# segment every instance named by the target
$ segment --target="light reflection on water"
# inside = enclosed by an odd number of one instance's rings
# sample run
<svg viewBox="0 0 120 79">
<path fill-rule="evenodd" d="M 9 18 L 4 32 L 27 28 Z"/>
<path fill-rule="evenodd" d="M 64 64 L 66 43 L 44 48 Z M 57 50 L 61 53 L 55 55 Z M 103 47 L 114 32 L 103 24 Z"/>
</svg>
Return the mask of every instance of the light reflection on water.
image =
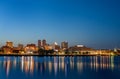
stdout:
<svg viewBox="0 0 120 79">
<path fill-rule="evenodd" d="M 31 57 L 27 57 L 21 56 L 23 57 L 0 57 L 0 66 L 1 72 L 4 72 L 5 70 L 5 74 L 3 73 L 2 74 L 4 75 L 0 75 L 0 79 L 2 77 L 5 79 L 7 76 L 7 79 L 12 79 L 11 75 L 12 75 L 22 76 L 18 74 L 20 74 L 24 75 L 20 78 L 35 79 L 33 78 L 37 79 L 37 78 L 39 79 L 40 77 L 46 79 L 60 79 L 58 78 L 67 79 L 73 79 L 74 77 L 74 76 L 78 79 L 81 77 L 81 79 L 83 79 L 85 78 L 85 74 L 88 74 L 88 71 L 91 75 L 90 74 L 91 79 L 92 77 L 95 78 L 92 75 L 98 72 L 99 73 L 103 73 L 104 76 L 104 72 L 100 72 L 105 70 L 108 71 L 109 69 L 110 74 L 115 74 L 111 71 L 114 71 L 119 70 L 116 72 L 119 72 L 120 74 L 120 57 L 108 56 L 100 56 L 82 57 L 35 57 L 29 56 Z M 13 72 L 17 72 L 18 70 L 18 73 L 15 73 Z M 89 72 L 93 72 L 93 74 L 91 73 Z M 97 79 L 101 79 L 103 78 L 99 78 Z M 13 78 L 16 78 L 15 76 Z M 27 74 L 27 78 L 26 76 Z M 118 76 L 117 74 L 116 76 Z M 19 76 L 18 78 L 19 79 Z"/>
</svg>

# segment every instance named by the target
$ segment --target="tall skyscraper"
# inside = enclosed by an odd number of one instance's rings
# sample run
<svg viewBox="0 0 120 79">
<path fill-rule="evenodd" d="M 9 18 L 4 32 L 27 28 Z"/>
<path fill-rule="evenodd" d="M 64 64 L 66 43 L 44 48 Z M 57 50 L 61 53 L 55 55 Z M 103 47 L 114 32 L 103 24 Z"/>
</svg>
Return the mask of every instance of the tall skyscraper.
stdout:
<svg viewBox="0 0 120 79">
<path fill-rule="evenodd" d="M 39 48 L 43 45 L 42 44 L 41 40 L 38 40 L 38 46 Z"/>
<path fill-rule="evenodd" d="M 7 41 L 6 44 L 6 46 L 13 48 L 13 42 Z"/>
<path fill-rule="evenodd" d="M 65 41 L 61 43 L 61 48 L 64 49 L 68 49 L 68 42 L 65 42 Z"/>
<path fill-rule="evenodd" d="M 42 46 L 45 47 L 46 46 L 46 42 L 45 38 L 42 42 Z"/>
</svg>

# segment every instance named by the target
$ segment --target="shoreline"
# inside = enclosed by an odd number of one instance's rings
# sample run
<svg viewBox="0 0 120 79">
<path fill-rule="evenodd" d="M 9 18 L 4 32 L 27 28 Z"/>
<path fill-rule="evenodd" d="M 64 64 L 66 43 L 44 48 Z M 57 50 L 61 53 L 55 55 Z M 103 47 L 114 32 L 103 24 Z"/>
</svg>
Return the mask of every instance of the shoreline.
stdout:
<svg viewBox="0 0 120 79">
<path fill-rule="evenodd" d="M 83 55 L 65 55 L 67 54 L 63 55 L 45 55 L 33 54 L 0 54 L 0 56 L 36 56 L 40 57 L 47 56 L 120 56 L 120 55 L 93 55 L 95 54 L 89 55 L 85 55 L 87 54 Z"/>
</svg>

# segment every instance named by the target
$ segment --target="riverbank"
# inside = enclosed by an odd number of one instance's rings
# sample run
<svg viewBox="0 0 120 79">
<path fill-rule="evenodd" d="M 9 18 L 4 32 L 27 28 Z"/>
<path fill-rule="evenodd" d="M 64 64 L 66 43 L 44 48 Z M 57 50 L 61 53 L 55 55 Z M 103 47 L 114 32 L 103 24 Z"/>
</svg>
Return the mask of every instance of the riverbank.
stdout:
<svg viewBox="0 0 120 79">
<path fill-rule="evenodd" d="M 89 54 L 80 55 L 76 54 L 76 55 L 65 54 L 59 55 L 51 54 L 53 55 L 45 55 L 33 54 L 18 54 L 14 53 L 10 54 L 6 54 L 0 53 L 0 56 L 114 56 L 112 55 L 105 55 L 107 54 L 101 55 L 97 55 L 93 54 L 87 55 Z M 120 55 L 113 55 L 116 56 L 120 56 Z"/>
</svg>

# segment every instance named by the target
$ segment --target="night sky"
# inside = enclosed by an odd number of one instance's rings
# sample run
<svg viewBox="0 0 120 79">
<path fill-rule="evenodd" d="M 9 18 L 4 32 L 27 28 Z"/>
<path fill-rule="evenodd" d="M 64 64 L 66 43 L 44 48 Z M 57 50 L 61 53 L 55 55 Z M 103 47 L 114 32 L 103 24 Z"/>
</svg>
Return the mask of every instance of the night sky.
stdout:
<svg viewBox="0 0 120 79">
<path fill-rule="evenodd" d="M 106 49 L 120 48 L 120 0 L 0 0 L 0 46 L 4 45 L 6 41 L 13 41 L 16 45 L 19 43 L 27 44 L 28 43 L 36 43 L 37 45 L 37 40 L 40 39 L 46 39 L 48 43 L 58 42 L 58 44 L 63 41 L 68 41 L 70 46 L 78 44 L 82 44 L 87 46 L 90 47 L 98 49 Z"/>
</svg>

